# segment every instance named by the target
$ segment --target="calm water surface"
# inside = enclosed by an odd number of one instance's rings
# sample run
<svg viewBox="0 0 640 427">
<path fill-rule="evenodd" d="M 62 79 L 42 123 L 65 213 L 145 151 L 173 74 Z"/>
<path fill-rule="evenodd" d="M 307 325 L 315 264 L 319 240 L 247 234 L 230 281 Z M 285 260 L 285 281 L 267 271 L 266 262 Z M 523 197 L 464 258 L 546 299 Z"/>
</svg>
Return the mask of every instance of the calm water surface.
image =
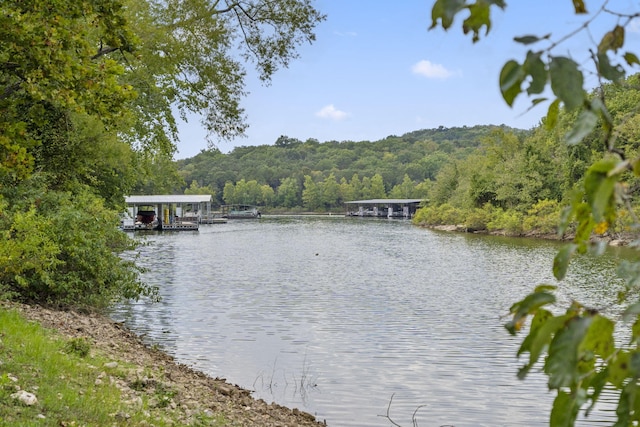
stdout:
<svg viewBox="0 0 640 427">
<path fill-rule="evenodd" d="M 348 219 L 339 217 L 266 217 L 259 221 L 231 221 L 226 224 L 202 226 L 200 231 L 148 235 L 150 245 L 143 248 L 141 263 L 149 268 L 145 281 L 158 286 L 164 301 L 154 304 L 142 302 L 121 307 L 112 316 L 125 322 L 150 343 L 156 344 L 185 364 L 254 391 L 255 397 L 308 411 L 331 426 L 388 426 L 387 411 L 396 423 L 411 426 L 413 412 L 419 426 L 542 426 L 548 424 L 547 416 L 554 395 L 546 392 L 545 377 L 534 372 L 525 382 L 517 380 L 516 371 L 522 363 L 515 358 L 519 338 L 511 338 L 502 326 L 511 304 L 531 291 L 537 283 L 554 283 L 550 265 L 558 247 L 555 243 L 427 231 L 402 221 Z M 591 266 L 587 259 L 573 265 L 590 265 L 590 269 L 563 282 L 560 300 L 576 299 L 610 311 L 616 309 L 613 299 L 621 283 L 613 269 L 619 253 L 612 251 Z M 612 410 L 605 405 L 581 425 L 603 425 L 610 421 Z"/>
</svg>

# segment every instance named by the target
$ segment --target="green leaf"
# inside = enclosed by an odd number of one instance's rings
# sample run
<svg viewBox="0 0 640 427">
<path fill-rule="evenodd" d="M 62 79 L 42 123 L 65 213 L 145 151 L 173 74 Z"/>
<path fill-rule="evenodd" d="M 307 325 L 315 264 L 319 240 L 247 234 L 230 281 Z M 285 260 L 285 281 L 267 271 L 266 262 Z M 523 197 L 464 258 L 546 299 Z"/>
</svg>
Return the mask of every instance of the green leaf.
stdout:
<svg viewBox="0 0 640 427">
<path fill-rule="evenodd" d="M 626 379 L 630 377 L 632 372 L 631 370 L 630 357 L 629 352 L 625 351 L 619 351 L 610 361 L 608 365 L 609 375 L 609 382 L 617 388 L 621 388 Z"/>
<path fill-rule="evenodd" d="M 625 74 L 624 68 L 620 65 L 613 66 L 610 62 L 607 53 L 599 53 L 597 56 L 598 60 L 597 64 L 599 73 L 605 78 L 611 81 L 616 82 L 624 78 Z"/>
<path fill-rule="evenodd" d="M 478 2 L 469 6 L 468 7 L 470 14 L 468 18 L 463 21 L 463 31 L 466 35 L 470 30 L 473 34 L 472 42 L 477 42 L 479 39 L 479 33 L 482 27 L 486 27 L 485 35 L 488 34 L 491 27 L 490 14 L 490 5 L 480 2 Z"/>
<path fill-rule="evenodd" d="M 551 36 L 548 33 L 546 36 L 540 37 L 533 35 L 529 35 L 518 37 L 514 37 L 514 41 L 525 45 L 533 44 L 539 41 L 547 39 Z"/>
<path fill-rule="evenodd" d="M 591 377 L 590 380 L 586 386 L 592 388 L 591 399 L 592 403 L 585 411 L 585 416 L 588 416 L 590 412 L 596 404 L 599 397 L 602 391 L 606 385 L 608 380 L 609 372 L 606 367 L 599 371 L 596 375 Z"/>
<path fill-rule="evenodd" d="M 598 54 L 606 54 L 607 51 L 611 50 L 615 52 L 624 45 L 624 40 L 625 34 L 624 29 L 621 25 L 617 25 L 612 31 L 606 33 L 603 37 L 601 41 L 598 46 Z"/>
<path fill-rule="evenodd" d="M 523 69 L 518 62 L 514 60 L 509 60 L 503 67 L 500 74 L 500 88 L 505 102 L 510 106 L 512 106 L 514 101 L 518 94 L 522 93 L 521 84 L 524 78 L 524 74 Z"/>
<path fill-rule="evenodd" d="M 598 117 L 591 109 L 586 109 L 581 112 L 571 130 L 565 137 L 567 145 L 575 145 L 579 143 L 587 136 L 591 133 L 598 123 Z"/>
<path fill-rule="evenodd" d="M 640 301 L 633 304 L 626 309 L 623 314 L 623 321 L 627 322 L 630 321 L 640 315 Z"/>
<path fill-rule="evenodd" d="M 545 128 L 548 130 L 554 129 L 558 121 L 559 114 L 560 108 L 560 100 L 556 98 L 549 106 L 545 122 Z"/>
<path fill-rule="evenodd" d="M 523 379 L 531 368 L 535 365 L 542 354 L 548 348 L 554 334 L 571 318 L 571 315 L 566 315 L 554 317 L 550 313 L 545 310 L 540 310 L 538 314 L 533 318 L 539 317 L 536 322 L 540 322 L 534 329 L 532 321 L 532 327 L 529 335 L 523 342 L 521 347 L 526 345 L 526 348 L 519 349 L 518 355 L 525 351 L 529 351 L 529 361 L 518 373 L 518 378 Z"/>
<path fill-rule="evenodd" d="M 613 201 L 614 190 L 618 175 L 610 176 L 609 172 L 615 168 L 616 164 L 614 160 L 606 159 L 595 163 L 588 169 L 584 179 L 585 195 L 591 207 L 593 218 L 596 222 L 601 222 L 604 218 L 605 213 L 612 207 L 614 200 Z"/>
<path fill-rule="evenodd" d="M 546 324 L 548 320 L 552 318 L 553 314 L 549 311 L 544 309 L 539 309 L 532 319 L 530 328 L 529 333 L 525 338 L 522 343 L 517 353 L 518 358 L 522 354 L 526 352 L 531 353 L 532 349 L 532 345 L 538 334 L 542 326 Z M 537 356 L 534 360 L 530 360 L 532 366 L 537 359 Z"/>
<path fill-rule="evenodd" d="M 640 61 L 637 55 L 631 52 L 627 52 L 623 56 L 628 65 L 632 66 L 635 65 L 640 65 Z"/>
<path fill-rule="evenodd" d="M 546 86 L 548 79 L 548 75 L 545 64 L 541 59 L 541 52 L 534 52 L 528 51 L 526 60 L 523 65 L 526 74 L 531 76 L 531 82 L 527 91 L 528 95 L 537 94 L 543 92 Z"/>
<path fill-rule="evenodd" d="M 569 263 L 578 246 L 578 245 L 572 243 L 566 245 L 558 252 L 554 258 L 553 268 L 553 272 L 556 279 L 561 280 L 565 277 L 568 269 Z"/>
<path fill-rule="evenodd" d="M 568 320 L 564 327 L 557 332 L 550 344 L 547 358 L 544 369 L 545 373 L 549 376 L 549 382 L 548 384 L 550 389 L 558 389 L 564 387 L 573 387 L 578 382 L 580 375 L 578 368 L 579 356 L 579 349 L 592 322 L 592 317 L 580 317 L 576 316 Z"/>
<path fill-rule="evenodd" d="M 432 9 L 432 24 L 430 28 L 431 29 L 435 28 L 438 24 L 438 20 L 440 20 L 442 26 L 445 30 L 451 27 L 456 14 L 465 8 L 465 0 L 437 0 Z"/>
<path fill-rule="evenodd" d="M 553 285 L 546 284 L 542 284 L 535 287 L 534 292 L 540 292 L 553 291 L 557 289 L 557 286 Z"/>
<path fill-rule="evenodd" d="M 585 338 L 581 345 L 580 352 L 589 351 L 605 360 L 607 358 L 612 354 L 615 349 L 615 344 L 613 335 L 614 329 L 614 323 L 609 319 L 600 315 L 595 315 L 591 325 Z"/>
<path fill-rule="evenodd" d="M 551 62 L 549 67 L 549 71 L 553 93 L 563 102 L 567 110 L 571 111 L 583 105 L 586 98 L 583 88 L 583 84 L 584 78 L 582 72 L 578 70 L 578 65 L 571 59 L 564 57 L 552 57 Z"/>
<path fill-rule="evenodd" d="M 554 401 L 551 412 L 550 423 L 550 427 L 573 427 L 580 407 L 580 402 L 569 393 L 564 391 L 559 391 Z"/>
<path fill-rule="evenodd" d="M 505 325 L 506 329 L 512 334 L 514 334 L 521 328 L 523 320 L 525 319 L 527 315 L 535 313 L 537 309 L 545 305 L 555 303 L 555 296 L 547 292 L 535 292 L 528 295 L 522 300 L 512 305 L 510 312 L 514 314 L 513 319 Z"/>
</svg>

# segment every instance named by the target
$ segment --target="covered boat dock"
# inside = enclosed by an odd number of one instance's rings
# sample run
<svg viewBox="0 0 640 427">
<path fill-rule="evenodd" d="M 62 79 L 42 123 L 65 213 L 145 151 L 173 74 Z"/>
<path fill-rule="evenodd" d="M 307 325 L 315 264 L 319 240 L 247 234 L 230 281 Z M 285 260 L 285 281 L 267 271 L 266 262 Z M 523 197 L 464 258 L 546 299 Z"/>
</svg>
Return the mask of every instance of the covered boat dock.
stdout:
<svg viewBox="0 0 640 427">
<path fill-rule="evenodd" d="M 412 218 L 418 208 L 423 201 L 422 199 L 371 199 L 367 200 L 361 200 L 345 202 L 347 206 L 347 216 L 364 217 L 391 218 L 408 219 Z"/>
<path fill-rule="evenodd" d="M 186 230 L 198 230 L 200 223 L 206 222 L 214 216 L 211 210 L 212 195 L 135 195 L 124 197 L 127 205 L 127 211 L 122 222 L 122 227 L 124 231 L 147 230 L 179 231 Z"/>
</svg>

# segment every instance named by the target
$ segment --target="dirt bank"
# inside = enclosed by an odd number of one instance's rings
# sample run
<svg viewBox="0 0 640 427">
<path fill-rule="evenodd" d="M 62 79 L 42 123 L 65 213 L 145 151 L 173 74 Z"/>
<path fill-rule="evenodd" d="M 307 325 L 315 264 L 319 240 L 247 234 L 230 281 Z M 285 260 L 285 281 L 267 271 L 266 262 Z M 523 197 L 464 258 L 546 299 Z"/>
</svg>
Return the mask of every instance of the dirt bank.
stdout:
<svg viewBox="0 0 640 427">
<path fill-rule="evenodd" d="M 93 347 L 114 360 L 130 363 L 138 368 L 131 371 L 133 376 L 140 372 L 152 373 L 153 378 L 148 378 L 147 383 L 152 385 L 144 390 L 127 389 L 123 393 L 123 398 L 131 399 L 131 394 L 153 392 L 153 384 L 161 384 L 165 387 L 169 387 L 176 392 L 172 402 L 165 410 L 171 411 L 172 417 L 176 417 L 187 426 L 196 414 L 207 413 L 221 414 L 234 426 L 286 427 L 301 426 L 316 426 L 326 425 L 315 420 L 313 415 L 300 411 L 254 399 L 248 391 L 227 382 L 223 379 L 210 377 L 187 366 L 177 363 L 171 356 L 145 345 L 141 339 L 122 325 L 103 316 L 51 310 L 36 306 L 13 304 L 2 304 L 6 308 L 15 308 L 28 319 L 39 323 L 46 328 L 53 329 L 70 338 L 83 337 L 91 341 Z M 131 377 L 132 382 L 140 379 Z"/>
</svg>

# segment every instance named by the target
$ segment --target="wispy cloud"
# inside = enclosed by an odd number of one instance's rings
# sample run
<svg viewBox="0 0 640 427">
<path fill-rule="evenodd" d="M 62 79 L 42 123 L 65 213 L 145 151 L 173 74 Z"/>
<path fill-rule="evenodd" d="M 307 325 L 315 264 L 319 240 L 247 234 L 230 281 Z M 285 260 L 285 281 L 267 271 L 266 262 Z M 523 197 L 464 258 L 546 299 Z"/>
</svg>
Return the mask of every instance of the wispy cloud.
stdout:
<svg viewBox="0 0 640 427">
<path fill-rule="evenodd" d="M 453 73 L 440 64 L 435 64 L 427 60 L 422 60 L 415 64 L 411 67 L 411 71 L 416 74 L 429 78 L 445 79 L 451 77 Z"/>
<path fill-rule="evenodd" d="M 349 115 L 348 113 L 337 109 L 335 107 L 332 103 L 320 109 L 317 113 L 316 111 L 316 116 L 324 119 L 328 119 L 336 121 L 340 121 L 346 119 Z"/>
<path fill-rule="evenodd" d="M 628 31 L 634 33 L 640 33 L 640 19 L 638 18 L 634 18 L 627 27 Z"/>
</svg>

